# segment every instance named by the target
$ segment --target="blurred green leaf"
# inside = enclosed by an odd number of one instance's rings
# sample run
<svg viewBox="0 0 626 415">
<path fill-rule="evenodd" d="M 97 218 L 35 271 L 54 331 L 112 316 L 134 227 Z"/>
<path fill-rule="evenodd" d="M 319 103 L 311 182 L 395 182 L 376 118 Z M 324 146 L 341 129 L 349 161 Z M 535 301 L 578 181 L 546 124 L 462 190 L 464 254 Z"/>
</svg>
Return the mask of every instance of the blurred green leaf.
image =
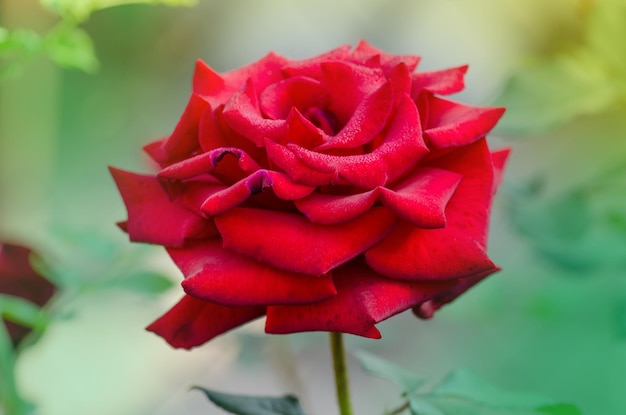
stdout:
<svg viewBox="0 0 626 415">
<path fill-rule="evenodd" d="M 414 373 L 402 367 L 396 365 L 390 362 L 363 351 L 358 351 L 355 354 L 362 368 L 367 372 L 374 375 L 379 376 L 391 381 L 403 391 L 407 393 L 411 393 L 425 384 L 426 380 L 424 376 Z"/>
<path fill-rule="evenodd" d="M 552 405 L 539 408 L 538 412 L 542 414 L 555 415 L 582 415 L 581 411 L 576 407 L 572 405 L 568 404 L 555 404 L 557 405 Z"/>
<path fill-rule="evenodd" d="M 4 318 L 8 320 L 30 328 L 36 331 L 42 331 L 48 321 L 47 317 L 40 307 L 33 303 L 22 298 L 3 294 L 0 294 L 0 315 Z"/>
<path fill-rule="evenodd" d="M 238 415 L 305 415 L 296 397 L 289 395 L 282 397 L 259 397 L 231 394 L 218 392 L 199 387 L 192 388 L 203 392 L 209 399 L 219 407 L 230 413 Z"/>
<path fill-rule="evenodd" d="M 531 394 L 507 392 L 497 388 L 465 369 L 460 369 L 453 372 L 437 385 L 429 393 L 418 393 L 409 395 L 409 408 L 412 415 L 562 415 L 580 415 L 578 409 L 572 405 L 559 403 L 547 398 Z"/>
<path fill-rule="evenodd" d="M 159 294 L 171 288 L 174 284 L 170 279 L 156 272 L 145 271 L 108 280 L 105 284 L 110 287 L 120 288 L 140 293 L 151 294 Z"/>
<path fill-rule="evenodd" d="M 88 73 L 92 73 L 98 68 L 99 64 L 95 54 L 93 43 L 89 35 L 81 29 L 71 25 L 64 24 L 60 24 L 47 34 L 44 39 L 44 49 L 47 54 L 54 62 L 63 67 L 68 68 L 78 69 Z"/>
<path fill-rule="evenodd" d="M 40 0 L 40 4 L 59 15 L 73 19 L 77 22 L 82 22 L 88 19 L 91 14 L 96 11 L 111 7 L 132 4 L 148 4 L 155 5 L 160 4 L 170 6 L 191 6 L 196 4 L 198 0 Z"/>
<path fill-rule="evenodd" d="M 15 378 L 15 363 L 16 355 L 9 335 L 3 323 L 0 320 L 0 413 L 10 415 L 26 415 L 31 413 L 32 405 L 23 399 L 19 393 Z"/>
<path fill-rule="evenodd" d="M 536 395 L 502 391 L 466 369 L 458 369 L 449 374 L 446 378 L 433 389 L 433 395 L 441 397 L 454 397 L 464 399 L 468 399 L 480 404 L 496 408 L 517 409 L 533 409 L 548 405 L 555 404 L 553 400 Z"/>
<path fill-rule="evenodd" d="M 514 73 L 497 99 L 495 104 L 507 107 L 507 111 L 497 128 L 502 132 L 516 134 L 534 132 L 551 128 L 582 115 L 598 114 L 617 106 L 623 106 L 626 100 L 626 52 L 623 41 L 626 37 L 626 3 L 622 0 L 605 0 L 594 2 L 587 13 L 581 40 L 574 44 L 569 44 L 554 54 L 536 58 L 520 68 Z"/>
<path fill-rule="evenodd" d="M 521 69 L 509 79 L 495 104 L 499 106 L 504 106 L 508 109 L 497 127 L 499 131 L 514 134 L 527 133 L 548 129 L 570 120 L 579 115 L 599 113 L 607 109 L 615 100 L 618 93 L 615 83 L 597 57 L 586 49 L 581 48 L 544 60 L 538 60 Z"/>
<path fill-rule="evenodd" d="M 22 73 L 23 69 L 28 62 L 30 58 L 34 56 L 41 51 L 42 43 L 41 37 L 31 30 L 18 29 L 10 31 L 0 26 L 0 81 L 16 77 Z"/>
</svg>

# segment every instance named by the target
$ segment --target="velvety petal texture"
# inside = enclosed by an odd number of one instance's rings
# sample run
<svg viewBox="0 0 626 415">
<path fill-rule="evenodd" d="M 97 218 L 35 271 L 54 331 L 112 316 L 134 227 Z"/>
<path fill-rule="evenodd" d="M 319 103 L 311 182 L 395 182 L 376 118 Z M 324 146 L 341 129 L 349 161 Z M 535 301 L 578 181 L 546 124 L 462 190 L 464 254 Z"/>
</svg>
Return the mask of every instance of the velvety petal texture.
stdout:
<svg viewBox="0 0 626 415">
<path fill-rule="evenodd" d="M 467 65 L 432 71 L 418 71 L 418 56 L 387 54 L 362 40 L 354 49 L 346 45 L 309 59 L 291 60 L 272 53 L 250 65 L 220 74 L 201 61 L 197 62 L 190 99 L 172 134 L 145 146 L 145 150 L 161 168 L 152 174 L 145 175 L 110 169 L 128 211 L 128 219 L 119 225 L 133 241 L 163 245 L 183 275 L 184 298 L 149 327 L 175 347 L 192 348 L 258 317 L 266 316 L 265 332 L 337 331 L 372 338 L 381 337 L 376 324 L 409 309 L 422 318 L 431 318 L 434 312 L 498 269 L 487 255 L 489 215 L 494 194 L 501 180 L 509 150 L 490 151 L 485 137 L 505 111 L 501 108 L 474 107 L 441 97 L 462 91 Z"/>
</svg>

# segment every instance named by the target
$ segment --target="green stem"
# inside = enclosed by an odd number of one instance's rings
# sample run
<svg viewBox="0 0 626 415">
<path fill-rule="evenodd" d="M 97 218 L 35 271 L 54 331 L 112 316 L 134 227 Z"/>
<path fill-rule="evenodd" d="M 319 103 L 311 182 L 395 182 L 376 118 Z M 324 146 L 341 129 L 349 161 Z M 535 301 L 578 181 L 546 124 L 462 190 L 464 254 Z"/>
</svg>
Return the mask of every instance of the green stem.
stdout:
<svg viewBox="0 0 626 415">
<path fill-rule="evenodd" d="M 333 364 L 335 379 L 336 391 L 340 415 L 352 415 L 352 410 L 350 401 L 349 386 L 348 373 L 344 348 L 342 333 L 334 332 L 330 332 L 330 342 L 333 360 Z"/>
</svg>

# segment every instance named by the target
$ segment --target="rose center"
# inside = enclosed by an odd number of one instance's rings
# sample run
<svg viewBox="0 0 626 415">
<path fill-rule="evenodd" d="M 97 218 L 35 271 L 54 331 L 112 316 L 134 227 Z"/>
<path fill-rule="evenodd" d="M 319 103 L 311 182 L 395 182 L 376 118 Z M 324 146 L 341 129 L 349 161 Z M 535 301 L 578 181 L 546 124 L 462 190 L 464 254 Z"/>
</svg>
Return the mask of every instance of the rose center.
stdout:
<svg viewBox="0 0 626 415">
<path fill-rule="evenodd" d="M 333 114 L 329 111 L 321 108 L 315 107 L 311 107 L 305 112 L 304 116 L 316 126 L 329 135 L 335 135 L 338 131 L 338 124 L 337 120 Z"/>
</svg>

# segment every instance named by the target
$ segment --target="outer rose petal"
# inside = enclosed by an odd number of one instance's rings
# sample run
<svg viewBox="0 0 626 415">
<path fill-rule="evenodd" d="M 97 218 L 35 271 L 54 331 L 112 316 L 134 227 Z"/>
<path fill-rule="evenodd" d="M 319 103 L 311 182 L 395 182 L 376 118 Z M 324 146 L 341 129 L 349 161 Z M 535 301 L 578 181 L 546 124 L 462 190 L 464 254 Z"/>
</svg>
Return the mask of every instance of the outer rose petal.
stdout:
<svg viewBox="0 0 626 415">
<path fill-rule="evenodd" d="M 502 149 L 504 150 L 499 150 L 492 153 L 492 159 L 494 167 L 494 187 L 493 191 L 495 192 L 497 188 L 500 184 L 502 180 L 503 171 L 509 155 L 510 153 L 510 149 Z"/>
<path fill-rule="evenodd" d="M 394 186 L 394 190 L 380 187 L 380 199 L 385 206 L 389 208 L 401 218 L 420 228 L 442 228 L 446 225 L 445 208 L 461 180 L 462 176 L 456 173 L 444 170 L 431 168 L 419 168 L 406 179 Z"/>
<path fill-rule="evenodd" d="M 250 79 L 262 90 L 268 85 L 282 79 L 282 69 L 288 62 L 288 60 L 274 53 L 270 53 L 262 59 L 249 65 L 221 74 L 220 75 L 203 62 L 198 59 L 193 79 L 193 91 L 198 95 L 215 107 L 224 103 L 229 99 L 232 94 L 238 90 Z"/>
<path fill-rule="evenodd" d="M 399 224 L 392 234 L 366 253 L 366 260 L 373 269 L 384 275 L 396 278 L 407 279 L 438 280 L 462 277 L 494 268 L 494 265 L 488 257 L 486 251 L 488 216 L 492 199 L 493 171 L 491 156 L 485 140 L 483 139 L 471 145 L 464 147 L 436 161 L 437 167 L 461 174 L 463 178 L 446 208 L 447 225 L 440 229 L 425 229 L 415 228 L 407 224 Z"/>
<path fill-rule="evenodd" d="M 279 198 L 285 200 L 292 200 L 299 199 L 308 195 L 314 191 L 314 187 L 298 184 L 291 181 L 288 176 L 279 172 L 264 170 L 258 170 L 246 178 L 223 190 L 211 194 L 203 203 L 201 207 L 202 211 L 210 216 L 215 216 L 241 204 L 247 200 L 252 196 L 261 192 L 266 188 L 272 188 L 274 194 Z"/>
<path fill-rule="evenodd" d="M 465 65 L 458 67 L 441 70 L 424 72 L 420 72 L 412 74 L 412 86 L 411 95 L 415 100 L 421 91 L 425 90 L 435 94 L 439 94 L 446 95 L 455 93 L 464 89 L 464 76 L 469 66 Z"/>
<path fill-rule="evenodd" d="M 192 94 L 185 110 L 173 132 L 169 137 L 163 140 L 151 143 L 143 148 L 160 166 L 165 166 L 184 159 L 190 156 L 199 148 L 198 135 L 198 127 L 200 119 L 205 110 L 210 109 L 209 104 L 196 94 Z"/>
<path fill-rule="evenodd" d="M 321 302 L 307 305 L 279 306 L 271 306 L 267 309 L 266 332 L 280 334 L 307 331 L 332 331 L 349 333 L 371 338 L 381 338 L 380 334 L 374 325 L 392 316 L 430 299 L 437 294 L 451 286 L 453 282 L 411 282 L 388 279 L 380 276 L 364 265 L 362 260 L 357 259 L 342 266 L 332 273 L 337 289 L 337 295 Z"/>
<path fill-rule="evenodd" d="M 122 196 L 128 212 L 128 220 L 124 227 L 128 233 L 131 241 L 151 243 L 174 247 L 182 246 L 185 240 L 207 237 L 215 234 L 215 229 L 210 221 L 206 220 L 187 208 L 178 200 L 170 200 L 167 194 L 162 188 L 155 177 L 144 175 L 140 175 L 113 168 L 109 168 Z"/>
<path fill-rule="evenodd" d="M 246 208 L 235 208 L 215 218 L 215 222 L 223 238 L 224 247 L 228 248 L 280 269 L 311 275 L 323 275 L 360 254 L 386 236 L 396 223 L 393 214 L 383 207 L 376 207 L 354 220 L 334 225 L 311 224 L 306 218 L 292 213 Z"/>
<path fill-rule="evenodd" d="M 483 137 L 494 127 L 505 111 L 503 107 L 473 107 L 431 96 L 428 100 L 428 121 L 425 126 L 424 133 L 429 139 L 431 145 L 438 149 L 462 146 L 470 144 Z"/>
<path fill-rule="evenodd" d="M 202 344 L 230 330 L 250 321 L 265 315 L 265 307 L 254 306 L 246 307 L 228 307 L 215 304 L 186 295 L 172 308 L 166 313 L 147 327 L 146 329 L 162 337 L 173 347 L 189 349 Z"/>
<path fill-rule="evenodd" d="M 492 273 L 499 271 L 498 266 L 463 278 L 459 280 L 450 287 L 426 302 L 416 306 L 413 309 L 414 314 L 419 317 L 424 319 L 428 319 L 432 318 L 433 314 L 444 305 L 451 302 L 466 291 Z"/>
<path fill-rule="evenodd" d="M 186 245 L 183 249 L 167 249 L 170 255 L 186 277 L 182 284 L 186 293 L 196 298 L 227 306 L 244 306 L 278 304 L 305 304 L 324 300 L 337 294 L 330 275 L 316 277 L 279 270 L 223 248 L 219 238 Z"/>
<path fill-rule="evenodd" d="M 374 57 L 379 57 L 380 64 L 386 69 L 389 70 L 397 65 L 397 64 L 402 63 L 406 65 L 410 71 L 414 71 L 416 68 L 421 58 L 419 56 L 411 55 L 399 55 L 389 54 L 379 49 L 374 47 L 362 39 L 357 45 L 351 56 L 358 58 L 361 63 L 371 60 Z"/>
</svg>

